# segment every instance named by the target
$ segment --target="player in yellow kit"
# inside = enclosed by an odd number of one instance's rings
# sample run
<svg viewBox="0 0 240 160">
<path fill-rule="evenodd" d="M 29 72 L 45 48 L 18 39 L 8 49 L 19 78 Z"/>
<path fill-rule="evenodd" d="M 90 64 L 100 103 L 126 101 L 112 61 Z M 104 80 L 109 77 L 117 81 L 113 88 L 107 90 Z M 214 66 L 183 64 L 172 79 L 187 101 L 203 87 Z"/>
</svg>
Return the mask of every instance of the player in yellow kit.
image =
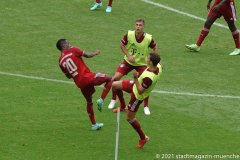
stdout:
<svg viewBox="0 0 240 160">
<path fill-rule="evenodd" d="M 131 71 L 135 69 L 141 75 L 143 71 L 147 68 L 146 63 L 146 59 L 150 53 L 149 50 L 152 49 L 152 50 L 156 55 L 158 52 L 157 45 L 150 34 L 144 32 L 144 25 L 145 23 L 143 19 L 137 19 L 135 22 L 135 30 L 133 31 L 128 31 L 123 37 L 121 41 L 120 46 L 121 49 L 124 54 L 124 59 L 121 63 L 117 69 L 115 74 L 113 77 L 112 81 L 116 81 L 121 79 L 122 77 L 126 75 Z M 107 95 L 107 94 L 111 88 L 111 83 L 109 83 L 104 89 L 102 93 L 101 98 L 97 100 L 97 102 L 98 106 L 102 107 L 103 106 L 103 102 Z M 146 115 L 150 115 L 150 111 L 148 105 L 148 96 L 144 101 L 144 112 Z M 112 99 L 108 107 L 110 109 L 114 108 L 114 106 L 116 102 L 116 95 L 113 93 Z M 125 107 L 126 106 L 121 106 L 121 111 L 124 111 Z M 113 112 L 117 112 L 117 109 L 114 109 Z"/>
<path fill-rule="evenodd" d="M 159 63 L 160 61 L 160 57 L 159 55 L 151 52 L 147 59 L 147 64 L 148 66 L 144 71 L 139 78 L 139 74 L 135 69 L 133 73 L 134 81 L 130 80 L 128 80 L 114 81 L 112 85 L 113 90 L 117 95 L 121 103 L 121 106 L 125 106 L 125 99 L 124 101 L 122 90 L 131 94 L 131 98 L 128 104 L 128 108 L 126 111 L 127 116 L 127 120 L 135 130 L 136 130 L 140 137 L 140 139 L 138 143 L 138 148 L 140 148 L 140 150 L 149 139 L 149 137 L 145 135 L 145 134 L 141 128 L 140 124 L 135 117 L 136 114 L 140 105 L 146 97 L 148 97 L 151 92 L 160 78 L 160 76 L 162 72 L 162 67 Z"/>
</svg>

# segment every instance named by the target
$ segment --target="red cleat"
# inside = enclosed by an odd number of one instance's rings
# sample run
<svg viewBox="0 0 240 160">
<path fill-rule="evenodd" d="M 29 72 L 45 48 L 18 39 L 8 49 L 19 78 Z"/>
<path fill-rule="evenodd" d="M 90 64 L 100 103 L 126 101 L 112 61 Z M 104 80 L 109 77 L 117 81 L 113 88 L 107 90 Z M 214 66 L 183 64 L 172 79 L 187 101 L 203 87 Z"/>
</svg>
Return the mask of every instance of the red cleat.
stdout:
<svg viewBox="0 0 240 160">
<path fill-rule="evenodd" d="M 149 141 L 149 137 L 147 136 L 146 135 L 144 140 L 140 139 L 138 143 L 138 146 L 136 146 L 140 149 L 142 149 L 146 142 L 147 143 Z"/>
<path fill-rule="evenodd" d="M 117 113 L 118 109 L 119 108 L 120 108 L 120 112 L 125 112 L 125 108 L 123 109 L 120 107 L 118 107 L 114 109 L 113 108 L 112 112 Z"/>
</svg>

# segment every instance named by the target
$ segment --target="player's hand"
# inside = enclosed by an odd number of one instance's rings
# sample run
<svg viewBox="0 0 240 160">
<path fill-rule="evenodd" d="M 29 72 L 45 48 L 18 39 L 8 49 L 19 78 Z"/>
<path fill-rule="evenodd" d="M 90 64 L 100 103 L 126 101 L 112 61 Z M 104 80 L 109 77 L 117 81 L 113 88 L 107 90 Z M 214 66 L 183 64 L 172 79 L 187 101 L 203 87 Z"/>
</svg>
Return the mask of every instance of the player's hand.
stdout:
<svg viewBox="0 0 240 160">
<path fill-rule="evenodd" d="M 139 74 L 134 68 L 133 72 L 133 76 L 134 78 L 138 78 L 139 76 Z"/>
<path fill-rule="evenodd" d="M 135 57 L 133 55 L 129 55 L 128 58 L 129 62 L 130 62 L 134 63 L 135 61 Z"/>
</svg>

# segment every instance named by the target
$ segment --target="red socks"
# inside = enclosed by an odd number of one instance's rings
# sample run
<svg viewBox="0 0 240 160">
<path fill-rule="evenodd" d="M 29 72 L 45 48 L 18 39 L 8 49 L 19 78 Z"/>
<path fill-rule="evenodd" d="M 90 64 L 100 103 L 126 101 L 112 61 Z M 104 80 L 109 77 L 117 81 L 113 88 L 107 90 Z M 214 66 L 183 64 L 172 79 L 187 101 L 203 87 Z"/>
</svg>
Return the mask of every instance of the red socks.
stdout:
<svg viewBox="0 0 240 160">
<path fill-rule="evenodd" d="M 133 121 L 129 121 L 129 122 L 134 129 L 136 130 L 140 137 L 140 139 L 143 139 L 141 140 L 145 139 L 145 135 L 141 128 L 140 124 L 139 123 L 135 118 Z"/>
<path fill-rule="evenodd" d="M 112 6 L 112 4 L 113 0 L 109 0 L 108 2 L 108 6 Z M 96 3 L 101 3 L 101 0 L 96 0 Z"/>
<path fill-rule="evenodd" d="M 232 36 L 234 40 L 236 48 L 240 48 L 239 38 L 239 34 L 238 30 L 234 30 L 236 31 L 232 32 Z"/>
<path fill-rule="evenodd" d="M 144 101 L 144 107 L 148 106 L 148 104 L 149 96 L 145 98 Z"/>
<path fill-rule="evenodd" d="M 93 104 L 94 103 L 87 103 L 87 110 L 90 120 L 93 125 L 96 124 L 96 121 L 94 117 Z"/>
<path fill-rule="evenodd" d="M 105 87 L 102 92 L 101 97 L 104 101 L 106 97 L 109 92 L 110 88 L 111 89 L 113 81 L 109 81 L 111 82 L 106 83 L 104 87 Z"/>
<path fill-rule="evenodd" d="M 209 29 L 205 28 L 203 29 L 202 30 L 200 34 L 196 44 L 199 46 L 201 46 L 201 45 L 205 38 L 208 34 L 209 33 Z"/>
<path fill-rule="evenodd" d="M 117 94 L 121 105 L 121 109 L 125 109 L 126 106 L 125 101 L 123 97 L 123 91 L 121 90 L 117 90 L 116 93 Z"/>
<path fill-rule="evenodd" d="M 108 5 L 108 6 L 112 6 L 112 4 L 113 0 L 109 0 Z"/>
<path fill-rule="evenodd" d="M 116 100 L 116 92 L 112 91 L 112 99 L 115 100 Z"/>
<path fill-rule="evenodd" d="M 201 45 L 205 38 L 208 34 L 209 33 L 209 29 L 205 28 L 201 31 L 201 32 L 196 44 L 199 46 L 201 46 Z M 232 37 L 233 37 L 236 48 L 240 48 L 239 34 L 238 30 L 234 30 L 236 31 L 232 32 Z"/>
</svg>

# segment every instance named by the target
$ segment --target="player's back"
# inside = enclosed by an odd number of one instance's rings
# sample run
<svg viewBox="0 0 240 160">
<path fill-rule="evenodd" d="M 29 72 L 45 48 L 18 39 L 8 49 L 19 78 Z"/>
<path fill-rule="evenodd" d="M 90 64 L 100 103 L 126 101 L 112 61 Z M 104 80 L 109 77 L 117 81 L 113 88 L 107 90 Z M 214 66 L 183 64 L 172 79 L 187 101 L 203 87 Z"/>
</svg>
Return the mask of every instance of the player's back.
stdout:
<svg viewBox="0 0 240 160">
<path fill-rule="evenodd" d="M 73 48 L 75 47 L 71 48 L 62 52 L 59 61 L 59 65 L 61 66 L 65 73 L 66 73 L 71 77 L 69 78 L 73 78 L 77 86 L 81 88 L 86 85 L 91 78 L 95 76 L 94 75 L 89 69 L 84 62 L 82 58 L 84 52 L 78 48 Z"/>
</svg>

